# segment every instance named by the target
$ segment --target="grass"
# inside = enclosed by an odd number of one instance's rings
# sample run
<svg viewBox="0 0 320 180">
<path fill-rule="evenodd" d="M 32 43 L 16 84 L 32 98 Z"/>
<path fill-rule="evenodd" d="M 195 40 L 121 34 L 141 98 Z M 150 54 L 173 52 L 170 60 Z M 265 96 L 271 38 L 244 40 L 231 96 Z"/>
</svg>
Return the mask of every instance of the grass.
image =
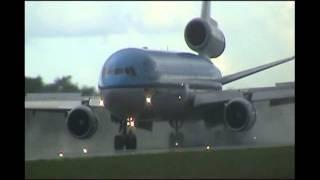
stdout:
<svg viewBox="0 0 320 180">
<path fill-rule="evenodd" d="M 156 154 L 150 154 L 130 155 L 106 157 L 94 157 L 47 160 L 25 161 L 25 177 L 33 179 L 56 178 L 121 178 L 125 179 L 130 178 L 293 178 L 295 161 L 294 156 L 294 146 L 286 146 L 284 147 L 256 148 L 213 151 L 195 152 L 172 152 Z"/>
</svg>

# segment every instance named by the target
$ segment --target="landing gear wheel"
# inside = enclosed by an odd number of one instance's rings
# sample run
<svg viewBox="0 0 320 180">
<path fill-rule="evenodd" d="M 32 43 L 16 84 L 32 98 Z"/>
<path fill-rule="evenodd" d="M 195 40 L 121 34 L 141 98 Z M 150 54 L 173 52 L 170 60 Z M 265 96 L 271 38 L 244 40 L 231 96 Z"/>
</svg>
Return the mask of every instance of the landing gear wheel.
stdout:
<svg viewBox="0 0 320 180">
<path fill-rule="evenodd" d="M 120 122 L 119 131 L 120 134 L 115 136 L 114 141 L 114 149 L 117 150 L 124 150 L 125 147 L 128 150 L 135 150 L 137 147 L 137 139 L 136 135 L 132 132 L 132 129 L 128 129 L 128 127 L 127 123 L 129 118 L 126 119 L 128 120 L 124 120 Z M 130 118 L 131 120 L 133 119 L 131 118 Z"/>
<path fill-rule="evenodd" d="M 169 140 L 169 146 L 170 148 L 177 147 L 182 147 L 184 142 L 184 137 L 183 133 L 179 132 L 175 132 L 177 133 L 170 133 Z"/>
<path fill-rule="evenodd" d="M 130 133 L 126 135 L 126 149 L 131 150 L 135 150 L 137 147 L 137 139 L 135 134 L 131 133 Z"/>
<path fill-rule="evenodd" d="M 116 135 L 114 138 L 114 149 L 117 150 L 123 150 L 125 145 L 125 139 L 126 141 L 125 135 L 121 135 L 123 134 L 119 135 Z"/>
</svg>

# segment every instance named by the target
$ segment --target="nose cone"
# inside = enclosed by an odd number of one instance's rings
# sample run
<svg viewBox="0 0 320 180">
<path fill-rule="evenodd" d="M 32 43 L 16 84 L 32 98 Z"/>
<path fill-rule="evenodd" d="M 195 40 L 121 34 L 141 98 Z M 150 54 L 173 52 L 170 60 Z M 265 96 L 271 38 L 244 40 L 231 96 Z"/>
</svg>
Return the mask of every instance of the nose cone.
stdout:
<svg viewBox="0 0 320 180">
<path fill-rule="evenodd" d="M 135 88 L 113 88 L 115 89 L 110 89 L 106 90 L 103 92 L 104 102 L 104 106 L 112 112 L 112 113 L 122 117 L 131 116 L 135 116 L 143 111 L 145 104 L 145 98 L 143 89 Z"/>
</svg>

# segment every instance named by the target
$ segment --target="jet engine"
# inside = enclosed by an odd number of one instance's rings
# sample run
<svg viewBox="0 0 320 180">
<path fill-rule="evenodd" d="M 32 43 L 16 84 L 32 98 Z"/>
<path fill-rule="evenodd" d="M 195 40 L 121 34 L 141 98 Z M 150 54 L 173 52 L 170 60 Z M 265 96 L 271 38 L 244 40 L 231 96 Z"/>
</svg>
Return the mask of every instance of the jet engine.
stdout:
<svg viewBox="0 0 320 180">
<path fill-rule="evenodd" d="M 201 55 L 207 56 L 211 58 L 215 58 L 221 55 L 223 52 L 225 48 L 225 39 L 224 35 L 220 29 L 219 30 L 218 25 L 216 21 L 211 18 L 208 18 L 207 20 L 200 18 L 195 18 L 188 23 L 185 29 L 184 35 L 187 45 L 193 50 L 197 52 Z"/>
<path fill-rule="evenodd" d="M 96 132 L 97 128 L 97 119 L 91 109 L 87 106 L 82 105 L 71 110 L 72 111 L 68 114 L 67 121 L 67 127 L 70 133 L 75 137 L 81 139 L 89 138 L 90 137 Z"/>
<path fill-rule="evenodd" d="M 226 105 L 224 112 L 224 120 L 227 127 L 233 131 L 237 131 L 237 132 L 250 130 L 254 124 L 256 120 L 256 111 L 252 103 L 251 103 L 247 100 L 243 98 L 235 98 L 237 99 L 230 100 Z"/>
</svg>

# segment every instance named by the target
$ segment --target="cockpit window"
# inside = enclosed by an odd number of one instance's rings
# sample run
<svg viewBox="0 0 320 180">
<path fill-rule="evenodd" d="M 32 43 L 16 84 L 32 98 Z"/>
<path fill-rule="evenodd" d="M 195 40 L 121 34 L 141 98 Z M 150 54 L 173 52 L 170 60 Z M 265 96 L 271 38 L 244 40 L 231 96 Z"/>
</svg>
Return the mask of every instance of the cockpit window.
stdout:
<svg viewBox="0 0 320 180">
<path fill-rule="evenodd" d="M 116 75 L 125 74 L 131 76 L 136 76 L 136 73 L 133 67 L 128 67 L 124 68 L 108 68 L 106 71 L 106 75 Z"/>
<path fill-rule="evenodd" d="M 109 68 L 106 70 L 106 74 L 113 74 L 113 69 Z"/>
<path fill-rule="evenodd" d="M 134 67 L 129 67 L 125 68 L 125 70 L 126 74 L 132 76 L 136 76 L 136 74 L 133 68 Z"/>
<path fill-rule="evenodd" d="M 116 68 L 114 72 L 114 74 L 117 74 L 115 75 L 119 74 L 123 74 L 124 70 L 121 68 Z"/>
</svg>

